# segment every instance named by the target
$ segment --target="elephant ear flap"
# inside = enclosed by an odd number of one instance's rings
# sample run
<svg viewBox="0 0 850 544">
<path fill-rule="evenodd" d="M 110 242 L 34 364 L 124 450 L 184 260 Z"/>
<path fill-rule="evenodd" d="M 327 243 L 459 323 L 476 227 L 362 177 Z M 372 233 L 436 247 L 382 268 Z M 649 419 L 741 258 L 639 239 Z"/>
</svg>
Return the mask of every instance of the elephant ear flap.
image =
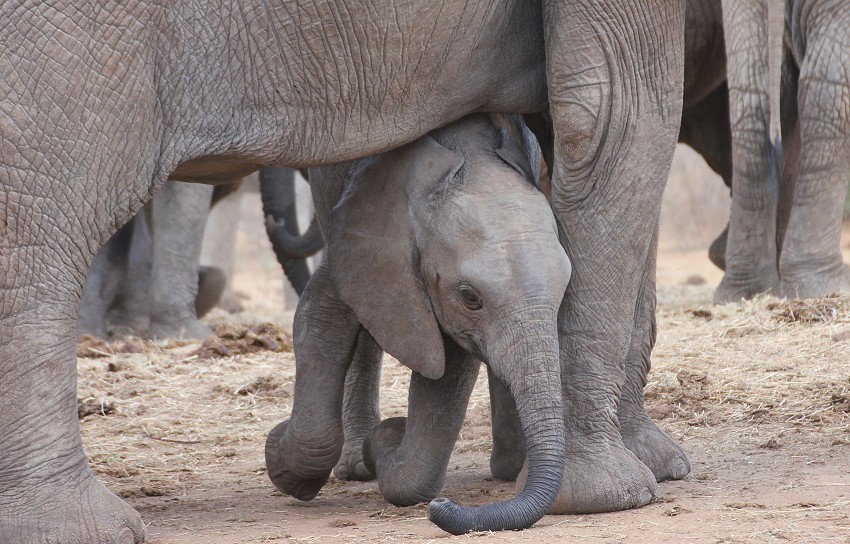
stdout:
<svg viewBox="0 0 850 544">
<path fill-rule="evenodd" d="M 456 172 L 463 163 L 462 156 L 445 148 L 427 136 L 407 146 L 356 163 L 350 172 L 343 196 L 331 213 L 328 241 L 328 263 L 341 299 L 352 308 L 359 320 L 381 347 L 406 366 L 428 378 L 437 379 L 443 375 L 445 368 L 445 349 L 441 332 L 423 279 L 418 268 L 419 258 L 409 206 L 408 191 L 424 196 L 427 185 L 434 186 Z"/>
<path fill-rule="evenodd" d="M 525 176 L 533 185 L 538 186 L 540 176 L 542 160 L 542 152 L 535 136 L 525 124 L 520 116 L 512 116 L 508 119 L 498 118 L 494 116 L 500 126 L 499 131 L 500 143 L 496 153 L 501 159 L 514 169 Z M 505 125 L 509 126 L 511 130 L 506 130 Z"/>
</svg>

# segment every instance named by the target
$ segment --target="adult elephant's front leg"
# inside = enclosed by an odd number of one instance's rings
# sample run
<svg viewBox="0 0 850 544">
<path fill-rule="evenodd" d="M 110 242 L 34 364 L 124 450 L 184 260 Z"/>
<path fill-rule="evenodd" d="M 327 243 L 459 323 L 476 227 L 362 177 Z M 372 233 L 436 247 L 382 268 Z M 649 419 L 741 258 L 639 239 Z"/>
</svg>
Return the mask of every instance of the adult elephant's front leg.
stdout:
<svg viewBox="0 0 850 544">
<path fill-rule="evenodd" d="M 617 409 L 625 379 L 625 368 L 641 296 L 655 296 L 645 268 L 653 266 L 653 228 L 659 218 L 661 197 L 679 130 L 682 90 L 684 5 L 679 0 L 650 0 L 645 2 L 588 0 L 577 2 L 547 2 L 545 13 L 548 87 L 555 135 L 553 206 L 561 228 L 562 241 L 575 266 L 559 319 L 567 449 L 567 464 L 561 493 L 552 512 L 593 512 L 617 510 L 644 505 L 653 499 L 657 483 L 651 471 L 624 445 L 618 428 Z"/>
<path fill-rule="evenodd" d="M 649 256 L 650 261 L 644 271 L 645 277 L 638 298 L 634 329 L 630 348 L 625 367 L 626 377 L 618 412 L 618 419 L 624 444 L 651 470 L 658 482 L 684 478 L 690 471 L 690 463 L 683 449 L 666 434 L 657 427 L 646 412 L 644 405 L 643 391 L 650 368 L 650 355 L 656 339 L 656 325 L 655 270 L 658 234 L 658 225 L 656 224 Z"/>
<path fill-rule="evenodd" d="M 109 198 L 96 199 L 95 192 L 71 179 L 49 185 L 31 169 L 17 171 L 0 163 L 0 352 L 0 542 L 9 543 L 133 544 L 144 541 L 144 527 L 137 512 L 103 486 L 88 469 L 81 441 L 76 398 L 75 322 L 85 274 L 102 237 L 94 232 L 94 218 L 85 216 L 92 201 L 100 204 L 101 217 L 120 223 L 128 219 L 111 213 Z M 78 197 L 76 205 L 67 205 Z"/>
</svg>

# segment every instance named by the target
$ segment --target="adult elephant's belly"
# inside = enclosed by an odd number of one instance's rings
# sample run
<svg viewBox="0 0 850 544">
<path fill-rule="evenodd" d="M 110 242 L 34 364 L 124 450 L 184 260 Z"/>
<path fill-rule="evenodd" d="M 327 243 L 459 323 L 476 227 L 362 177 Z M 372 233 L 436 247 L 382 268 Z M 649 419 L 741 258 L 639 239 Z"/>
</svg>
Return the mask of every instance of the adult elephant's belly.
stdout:
<svg viewBox="0 0 850 544">
<path fill-rule="evenodd" d="M 242 55 L 225 63 L 213 54 L 201 61 L 205 65 L 183 75 L 181 94 L 196 97 L 188 114 L 184 109 L 165 118 L 179 120 L 166 129 L 166 139 L 173 139 L 174 156 L 165 158 L 171 165 L 171 179 L 222 183 L 266 164 L 300 167 L 328 164 L 375 154 L 407 143 L 429 131 L 475 111 L 530 113 L 544 110 L 547 106 L 542 17 L 538 3 L 523 0 L 483 1 L 421 1 L 398 4 L 389 0 L 372 0 L 349 12 L 341 9 L 343 2 L 271 2 L 263 13 L 247 14 L 249 34 L 244 29 L 221 36 L 217 49 L 232 55 L 235 47 Z"/>
</svg>

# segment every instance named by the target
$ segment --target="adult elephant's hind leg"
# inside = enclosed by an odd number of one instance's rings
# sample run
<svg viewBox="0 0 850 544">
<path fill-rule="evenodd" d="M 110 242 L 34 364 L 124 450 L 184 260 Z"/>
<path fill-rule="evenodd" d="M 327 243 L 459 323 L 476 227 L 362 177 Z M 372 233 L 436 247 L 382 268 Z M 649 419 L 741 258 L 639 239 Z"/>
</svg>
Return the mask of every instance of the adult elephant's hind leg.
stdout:
<svg viewBox="0 0 850 544">
<path fill-rule="evenodd" d="M 291 419 L 282 422 L 271 431 L 266 441 L 265 458 L 269 477 L 278 489 L 301 500 L 312 500 L 327 481 L 341 454 L 344 440 L 342 421 L 343 394 L 347 371 L 354 355 L 357 337 L 362 328 L 351 309 L 340 300 L 325 261 L 315 272 L 300 299 L 294 322 L 294 342 L 296 361 L 296 381 Z"/>
<path fill-rule="evenodd" d="M 371 429 L 380 423 L 379 394 L 381 371 L 381 363 L 383 352 L 369 333 L 364 328 L 358 336 L 354 359 L 346 375 L 345 390 L 343 405 L 343 425 L 345 441 L 340 458 L 334 470 L 336 477 L 343 480 L 367 481 L 375 478 L 375 474 L 368 469 L 363 461 L 362 445 L 365 438 Z"/>
<path fill-rule="evenodd" d="M 98 199 L 70 183 L 50 185 L 47 180 L 0 165 L 0 356 L 0 542 L 16 543 L 89 544 L 138 543 L 144 541 L 144 529 L 138 513 L 98 482 L 88 469 L 81 442 L 76 399 L 76 317 L 85 274 L 97 245 L 96 240 L 105 238 L 83 228 L 92 228 L 84 211 Z M 75 206 L 67 204 L 77 198 Z"/>
<path fill-rule="evenodd" d="M 561 229 L 562 242 L 573 261 L 573 273 L 559 318 L 567 460 L 562 490 L 551 511 L 562 513 L 584 513 L 619 510 L 645 505 L 655 497 L 656 483 L 653 473 L 624 445 L 618 426 L 617 413 L 640 293 L 653 290 L 644 271 L 651 262 L 653 228 L 659 219 L 661 198 L 679 130 L 683 69 L 684 7 L 680 1 L 650 0 L 643 2 L 588 0 L 573 2 L 545 2 L 547 76 L 555 145 L 552 203 Z"/>
<path fill-rule="evenodd" d="M 850 271 L 842 259 L 841 244 L 842 219 L 847 191 L 847 174 L 850 167 L 850 119 L 847 104 L 850 99 L 850 78 L 846 69 L 850 64 L 850 10 L 843 8 L 834 12 L 814 11 L 808 18 L 808 40 L 804 59 L 800 67 L 798 87 L 799 131 L 799 170 L 779 261 L 781 284 L 780 294 L 789 297 L 813 298 L 835 293 L 850 294 Z"/>
<path fill-rule="evenodd" d="M 618 412 L 621 435 L 624 443 L 653 473 L 658 482 L 684 478 L 690 471 L 690 463 L 683 449 L 665 433 L 659 429 L 650 418 L 645 409 L 643 391 L 651 365 L 650 356 L 656 339 L 655 292 L 655 271 L 658 230 L 656 225 L 653 243 L 644 272 L 644 286 L 639 293 L 634 330 L 625 368 L 626 377 Z"/>
</svg>

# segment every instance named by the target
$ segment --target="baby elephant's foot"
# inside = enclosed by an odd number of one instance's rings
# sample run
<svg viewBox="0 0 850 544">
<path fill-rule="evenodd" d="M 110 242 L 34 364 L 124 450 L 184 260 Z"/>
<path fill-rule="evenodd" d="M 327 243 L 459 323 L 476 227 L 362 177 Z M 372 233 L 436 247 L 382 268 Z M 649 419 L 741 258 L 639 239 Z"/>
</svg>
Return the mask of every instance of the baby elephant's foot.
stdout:
<svg viewBox="0 0 850 544">
<path fill-rule="evenodd" d="M 343 446 L 342 454 L 339 461 L 334 469 L 334 473 L 337 478 L 341 480 L 358 481 L 370 481 L 375 479 L 375 473 L 370 470 L 365 464 L 363 450 L 364 438 L 360 437 L 359 438 L 347 440 Z"/>
<path fill-rule="evenodd" d="M 327 461 L 327 456 L 321 455 L 312 456 L 307 453 L 300 455 L 296 453 L 299 449 L 304 452 L 310 452 L 308 448 L 299 448 L 293 445 L 294 441 L 288 432 L 289 420 L 285 420 L 276 426 L 268 435 L 265 446 L 265 457 L 268 476 L 274 485 L 282 492 L 303 501 L 312 500 L 329 479 L 331 469 L 338 455 L 338 450 L 329 465 Z"/>
<path fill-rule="evenodd" d="M 568 452 L 563 482 L 558 496 L 548 512 L 554 514 L 584 514 L 616 511 L 634 508 L 646 505 L 655 499 L 657 487 L 654 475 L 636 456 L 620 444 L 603 444 L 597 448 L 577 453 Z M 517 491 L 524 487 L 527 477 L 527 462 L 517 480 Z"/>
<path fill-rule="evenodd" d="M 644 414 L 633 421 L 625 421 L 621 418 L 621 433 L 625 446 L 637 456 L 652 472 L 658 482 L 683 479 L 689 472 L 691 468 L 689 460 L 683 449 L 671 438 L 657 427 L 655 423 Z"/>
<path fill-rule="evenodd" d="M 424 502 L 428 502 L 438 496 L 442 488 L 444 476 L 444 468 L 441 474 L 433 474 L 434 464 L 429 461 L 427 453 L 416 447 L 412 448 L 416 452 L 401 450 L 406 427 L 407 418 L 397 417 L 384 420 L 369 433 L 364 442 L 363 450 L 366 467 L 377 475 L 380 491 L 385 500 L 397 506 L 409 506 Z"/>
<path fill-rule="evenodd" d="M 6 504 L 6 498 L 0 498 L 0 542 L 10 543 L 81 544 L 139 544 L 145 541 L 144 526 L 138 513 L 89 474 L 84 477 L 85 484 L 64 489 L 47 488 L 31 489 L 32 495 L 27 492 L 18 492 L 11 505 Z"/>
</svg>

